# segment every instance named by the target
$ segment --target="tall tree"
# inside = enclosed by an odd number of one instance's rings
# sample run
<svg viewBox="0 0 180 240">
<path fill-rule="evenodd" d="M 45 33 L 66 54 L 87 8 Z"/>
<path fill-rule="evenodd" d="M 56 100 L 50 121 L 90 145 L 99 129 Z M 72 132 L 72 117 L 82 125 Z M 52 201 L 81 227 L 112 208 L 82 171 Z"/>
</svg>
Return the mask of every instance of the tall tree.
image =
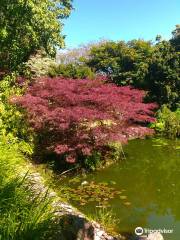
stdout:
<svg viewBox="0 0 180 240">
<path fill-rule="evenodd" d="M 175 47 L 176 51 L 179 51 L 180 53 L 180 24 L 178 24 L 177 23 L 176 28 L 172 33 L 173 36 L 171 40 L 170 39 L 171 44 Z"/>
<path fill-rule="evenodd" d="M 61 33 L 62 28 L 63 24 L 61 20 L 69 16 L 70 12 L 72 8 L 72 0 L 38 0 L 40 1 L 32 0 L 9 0 L 3 1 L 1 0 L 0 7 L 0 68 L 11 70 L 15 69 L 20 63 L 27 60 L 30 55 L 40 48 L 44 48 L 47 53 L 51 55 L 55 55 L 55 46 L 60 47 L 64 46 L 64 37 Z"/>
<path fill-rule="evenodd" d="M 126 85 L 130 83 L 131 83 L 131 72 L 132 72 L 134 68 L 133 61 L 134 63 L 135 51 L 132 49 L 128 48 L 128 47 L 124 41 L 115 42 L 111 41 L 108 41 L 101 44 L 93 46 L 90 51 L 89 58 L 86 62 L 88 66 L 92 68 L 97 72 L 103 73 L 110 77 L 113 82 L 114 82 L 121 85 Z"/>
<path fill-rule="evenodd" d="M 174 47 L 168 42 L 170 41 L 160 41 L 155 47 L 155 49 L 153 53 L 151 61 L 150 60 L 148 71 L 145 77 L 145 81 L 146 81 L 148 85 L 148 89 L 150 92 L 151 99 L 152 99 L 157 102 L 161 105 L 164 104 L 168 104 L 172 109 L 176 109 L 180 104 L 180 57 L 179 53 L 175 51 Z"/>
<path fill-rule="evenodd" d="M 93 46 L 90 50 L 89 58 L 87 59 L 86 63 L 97 72 L 104 73 L 110 77 L 113 82 L 120 85 L 126 85 L 131 84 L 143 88 L 145 84 L 144 81 L 144 76 L 147 72 L 149 59 L 151 56 L 153 49 L 151 41 L 140 40 L 133 40 L 126 43 L 122 41 L 115 42 L 111 41 L 107 41 L 101 44 Z"/>
</svg>

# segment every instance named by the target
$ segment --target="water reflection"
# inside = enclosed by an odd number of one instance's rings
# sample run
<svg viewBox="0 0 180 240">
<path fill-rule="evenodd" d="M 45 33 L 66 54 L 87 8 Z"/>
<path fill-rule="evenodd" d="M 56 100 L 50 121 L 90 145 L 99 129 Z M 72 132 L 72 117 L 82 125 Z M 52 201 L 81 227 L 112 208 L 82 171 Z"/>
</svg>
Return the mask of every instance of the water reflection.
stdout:
<svg viewBox="0 0 180 240">
<path fill-rule="evenodd" d="M 180 141 L 176 141 L 160 139 L 148 139 L 146 140 L 135 140 L 130 142 L 124 149 L 127 159 L 117 164 L 112 165 L 102 171 L 91 174 L 86 179 L 89 183 L 90 181 L 101 182 L 114 182 L 113 188 L 114 186 L 117 190 L 126 189 L 125 195 L 128 197 L 128 201 L 132 204 L 126 207 L 121 199 L 117 198 L 110 200 L 110 206 L 116 216 L 120 221 L 117 227 L 120 232 L 134 232 L 134 229 L 138 226 L 149 228 L 170 228 L 174 229 L 174 233 L 165 236 L 165 240 L 180 240 L 180 151 L 178 149 L 180 145 Z M 95 206 L 92 202 L 81 208 L 85 213 L 93 213 L 95 210 Z"/>
</svg>

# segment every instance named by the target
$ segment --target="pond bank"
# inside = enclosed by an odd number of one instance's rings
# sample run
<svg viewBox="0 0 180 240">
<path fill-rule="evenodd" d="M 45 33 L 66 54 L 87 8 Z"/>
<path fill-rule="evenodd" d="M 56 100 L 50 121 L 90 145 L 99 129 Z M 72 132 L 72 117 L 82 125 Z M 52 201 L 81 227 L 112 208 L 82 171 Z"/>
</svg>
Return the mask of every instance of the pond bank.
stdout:
<svg viewBox="0 0 180 240">
<path fill-rule="evenodd" d="M 134 229 L 138 226 L 146 227 L 150 229 L 165 228 L 169 229 L 174 228 L 173 234 L 165 234 L 165 240 L 179 240 L 180 232 L 180 208 L 178 199 L 180 198 L 179 194 L 180 160 L 180 140 L 170 140 L 162 139 L 156 139 L 136 140 L 130 141 L 124 149 L 126 156 L 126 160 L 117 163 L 99 171 L 80 177 L 60 179 L 56 176 L 54 181 L 57 191 L 64 186 L 69 189 L 69 193 L 65 190 L 71 204 L 87 215 L 96 218 L 97 211 L 101 205 L 103 200 L 107 209 L 110 209 L 115 217 L 119 222 L 116 226 L 119 233 L 123 235 L 130 233 L 134 234 Z M 103 192 L 109 193 L 107 198 Z M 88 182 L 83 186 L 81 183 Z M 87 195 L 89 197 L 83 198 Z M 135 237 L 130 239 L 136 239 Z"/>
<path fill-rule="evenodd" d="M 0 143 L 0 221 L 0 239 L 4 240 L 9 239 L 33 239 L 80 240 L 109 240 L 124 239 L 120 236 L 117 238 L 111 236 L 104 231 L 99 224 L 94 221 L 90 221 L 87 217 L 75 208 L 63 201 L 49 185 L 37 170 L 33 164 L 20 153 L 16 145 Z"/>
<path fill-rule="evenodd" d="M 88 220 L 86 216 L 76 209 L 74 208 L 69 204 L 62 202 L 62 201 L 53 190 L 48 189 L 44 184 L 44 180 L 40 174 L 36 172 L 29 175 L 29 179 L 37 193 L 44 193 L 48 191 L 48 197 L 52 198 L 53 196 L 54 200 L 52 204 L 52 205 L 55 211 L 55 215 L 60 217 L 62 222 L 63 223 L 67 225 L 63 230 L 65 235 L 68 235 L 68 240 L 72 239 L 73 240 L 77 239 L 88 240 L 121 240 L 126 239 L 120 235 L 116 237 L 111 236 L 104 231 L 99 224 L 94 221 L 92 221 Z"/>
<path fill-rule="evenodd" d="M 130 239 L 119 234 L 116 236 L 111 236 L 107 233 L 105 231 L 97 222 L 90 220 L 83 214 L 75 208 L 69 204 L 62 202 L 62 201 L 53 190 L 49 189 L 44 183 L 44 180 L 40 173 L 36 172 L 33 172 L 28 175 L 28 179 L 32 186 L 33 191 L 38 194 L 36 195 L 47 193 L 47 198 L 53 198 L 52 206 L 54 210 L 54 214 L 56 217 L 60 217 L 60 223 L 63 227 L 62 230 L 61 235 L 64 236 L 64 240 L 128 240 Z M 140 240 L 164 240 L 161 234 L 156 233 L 146 236 L 141 236 L 135 239 Z M 31 170 L 34 166 L 29 164 Z"/>
</svg>

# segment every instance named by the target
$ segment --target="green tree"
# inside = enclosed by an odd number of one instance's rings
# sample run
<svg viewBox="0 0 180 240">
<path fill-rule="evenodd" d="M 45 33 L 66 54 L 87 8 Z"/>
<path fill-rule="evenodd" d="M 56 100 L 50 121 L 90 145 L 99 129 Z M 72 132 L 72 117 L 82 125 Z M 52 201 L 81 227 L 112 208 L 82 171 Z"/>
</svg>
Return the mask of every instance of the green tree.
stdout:
<svg viewBox="0 0 180 240">
<path fill-rule="evenodd" d="M 180 57 L 179 53 L 175 51 L 174 47 L 171 45 L 169 41 L 162 41 L 157 44 L 153 53 L 151 61 L 149 65 L 148 71 L 145 77 L 145 80 L 148 84 L 148 90 L 150 91 L 151 101 L 152 99 L 156 101 L 161 105 L 164 104 L 168 104 L 168 106 L 172 109 L 176 109 L 180 103 Z"/>
<path fill-rule="evenodd" d="M 86 63 L 97 72 L 101 72 L 107 74 L 115 84 L 124 85 L 131 84 L 143 88 L 145 84 L 144 81 L 144 77 L 147 72 L 149 60 L 151 57 L 153 50 L 152 45 L 150 41 L 145 41 L 140 39 L 138 40 L 133 40 L 127 43 L 122 41 L 116 42 L 111 41 L 105 42 L 101 44 L 93 46 L 90 50 L 89 58 L 87 59 Z"/>
<path fill-rule="evenodd" d="M 172 33 L 172 39 L 170 40 L 171 44 L 175 47 L 176 51 L 179 51 L 180 53 L 180 24 L 178 24 L 177 23 L 176 28 Z"/>
<path fill-rule="evenodd" d="M 16 69 L 18 65 L 27 60 L 31 54 L 42 48 L 50 55 L 54 55 L 56 47 L 60 47 L 64 46 L 64 37 L 61 33 L 62 28 L 63 24 L 60 20 L 68 17 L 72 8 L 71 4 L 72 0 L 38 0 L 40 1 L 32 0 L 9 0 L 3 1 L 1 0 L 0 7 L 0 69 L 11 70 Z"/>
<path fill-rule="evenodd" d="M 56 77 L 58 76 L 66 78 L 80 79 L 84 79 L 88 78 L 93 79 L 95 76 L 94 72 L 88 66 L 76 63 L 70 63 L 66 64 L 52 65 L 49 67 L 48 74 L 51 77 Z"/>
<path fill-rule="evenodd" d="M 128 44 L 129 48 L 133 49 L 135 53 L 134 61 L 133 77 L 133 85 L 136 87 L 144 89 L 147 89 L 147 85 L 146 79 L 145 77 L 148 72 L 149 64 L 152 57 L 152 54 L 154 50 L 154 46 L 153 46 L 151 41 L 146 41 L 142 39 L 137 39 L 139 40 L 133 40 L 128 42 Z"/>
<path fill-rule="evenodd" d="M 134 63 L 134 50 L 129 48 L 128 47 L 124 41 L 115 42 L 111 41 L 108 41 L 101 44 L 93 46 L 90 51 L 89 58 L 86 62 L 88 66 L 89 66 L 99 73 L 103 73 L 109 76 L 112 80 L 114 82 L 121 85 L 125 85 L 131 83 L 131 72 L 134 68 L 133 61 Z"/>
</svg>

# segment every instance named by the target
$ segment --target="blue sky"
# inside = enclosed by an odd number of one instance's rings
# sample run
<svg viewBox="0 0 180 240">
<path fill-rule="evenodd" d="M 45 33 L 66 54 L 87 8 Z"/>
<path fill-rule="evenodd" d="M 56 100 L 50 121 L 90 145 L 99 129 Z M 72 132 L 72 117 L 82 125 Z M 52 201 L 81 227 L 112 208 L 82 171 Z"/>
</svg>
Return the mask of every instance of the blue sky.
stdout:
<svg viewBox="0 0 180 240">
<path fill-rule="evenodd" d="M 109 0 L 74 0 L 73 5 L 75 9 L 67 20 L 64 21 L 65 26 L 63 32 L 66 36 L 66 48 L 78 47 L 81 44 L 85 44 L 89 42 L 96 41 L 101 39 L 122 40 L 126 41 L 137 38 L 142 38 L 146 40 L 154 40 L 157 34 L 161 35 L 166 39 L 170 38 L 172 30 L 174 29 L 176 24 L 180 24 L 180 0 Z"/>
</svg>

